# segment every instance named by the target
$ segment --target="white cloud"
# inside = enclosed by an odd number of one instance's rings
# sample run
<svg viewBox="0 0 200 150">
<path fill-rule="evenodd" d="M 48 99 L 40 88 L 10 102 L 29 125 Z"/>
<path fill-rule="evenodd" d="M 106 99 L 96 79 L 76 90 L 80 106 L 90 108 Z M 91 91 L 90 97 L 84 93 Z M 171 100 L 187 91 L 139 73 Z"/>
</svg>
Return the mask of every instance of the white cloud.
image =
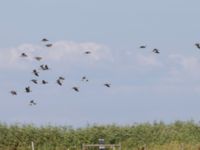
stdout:
<svg viewBox="0 0 200 150">
<path fill-rule="evenodd" d="M 135 71 L 149 74 L 150 77 L 153 72 L 159 78 L 153 78 L 159 80 L 159 82 L 177 82 L 181 83 L 186 79 L 192 78 L 192 80 L 198 79 L 200 74 L 200 59 L 195 56 L 190 56 L 182 54 L 172 54 L 165 56 L 156 55 L 152 53 L 151 54 L 147 53 L 134 52 L 129 50 L 124 52 L 120 51 L 111 50 L 105 45 L 92 42 L 82 42 L 82 43 L 70 41 L 59 41 L 52 44 L 54 45 L 50 48 L 45 47 L 44 42 L 37 45 L 31 44 L 22 44 L 15 48 L 0 49 L 0 69 L 20 69 L 18 68 L 24 69 L 28 68 L 35 60 L 32 58 L 35 56 L 43 56 L 45 61 L 59 63 L 59 65 L 67 65 L 76 64 L 80 65 L 85 64 L 90 64 L 101 63 L 111 71 L 115 72 L 114 68 L 123 72 L 131 73 Z M 19 56 L 23 52 L 27 53 L 29 57 L 24 59 Z M 84 54 L 84 52 L 90 50 L 92 53 L 88 55 Z M 109 66 L 107 62 L 113 62 Z"/>
<path fill-rule="evenodd" d="M 170 75 L 180 77 L 178 78 L 184 77 L 199 78 L 200 72 L 200 59 L 198 57 L 194 56 L 186 56 L 182 54 L 173 54 L 168 56 L 168 63 L 170 68 L 169 73 Z"/>
<path fill-rule="evenodd" d="M 38 56 L 44 57 L 45 61 L 59 61 L 78 62 L 80 63 L 86 59 L 94 63 L 94 62 L 98 61 L 107 60 L 109 61 L 112 60 L 112 56 L 110 52 L 109 48 L 104 45 L 96 43 L 91 42 L 81 43 L 69 41 L 60 41 L 53 43 L 53 47 L 47 48 L 43 43 L 38 45 L 30 44 L 22 44 L 17 47 L 14 48 L 0 49 L 0 68 L 6 69 L 11 68 L 26 68 L 27 64 L 32 63 L 30 62 L 35 61 L 33 57 Z M 21 58 L 20 56 L 22 52 L 25 52 L 30 57 L 26 58 Z M 86 51 L 91 51 L 91 54 L 87 55 L 83 53 Z M 26 60 L 26 63 L 21 61 Z"/>
<path fill-rule="evenodd" d="M 143 66 L 161 67 L 162 66 L 162 62 L 154 55 L 150 55 L 138 54 L 136 57 L 136 63 Z"/>
<path fill-rule="evenodd" d="M 91 42 L 83 43 L 78 43 L 70 41 L 69 42 L 63 41 L 58 41 L 60 42 L 55 42 L 53 47 L 48 49 L 47 58 L 52 60 L 56 60 L 60 61 L 62 59 L 73 59 L 80 60 L 82 56 L 86 55 L 83 53 L 86 51 L 91 51 L 91 54 L 88 55 L 89 59 L 91 59 L 94 61 L 96 61 L 104 59 L 110 59 L 111 55 L 109 48 L 103 45 Z"/>
<path fill-rule="evenodd" d="M 0 52 L 0 67 L 1 69 L 14 68 L 21 68 L 21 69 L 25 67 L 25 64 L 19 64 L 19 62 L 17 58 L 20 56 L 17 51 L 16 49 L 12 48 L 10 49 L 1 49 Z"/>
</svg>

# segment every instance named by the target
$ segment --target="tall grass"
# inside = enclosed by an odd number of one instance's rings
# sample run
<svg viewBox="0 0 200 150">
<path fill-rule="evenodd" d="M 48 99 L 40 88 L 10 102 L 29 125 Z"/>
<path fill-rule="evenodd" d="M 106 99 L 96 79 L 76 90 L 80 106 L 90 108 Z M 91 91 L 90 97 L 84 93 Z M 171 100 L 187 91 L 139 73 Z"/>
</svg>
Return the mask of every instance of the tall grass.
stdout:
<svg viewBox="0 0 200 150">
<path fill-rule="evenodd" d="M 141 148 L 145 145 L 149 150 L 166 150 L 170 149 L 179 150 L 184 146 L 184 150 L 191 149 L 200 150 L 200 125 L 195 123 L 191 121 L 187 122 L 182 122 L 178 121 L 171 124 L 157 123 L 149 124 L 151 123 L 137 124 L 128 126 L 108 125 L 94 125 L 76 129 L 66 126 L 47 126 L 37 127 L 33 125 L 21 125 L 17 124 L 11 125 L 0 123 L 0 150 L 26 150 L 31 149 L 31 141 L 34 141 L 36 150 L 65 150 L 69 149 L 73 150 L 77 150 L 81 149 L 82 144 L 91 144 L 98 143 L 98 138 L 104 138 L 106 142 L 110 144 L 121 143 L 122 145 L 122 150 L 132 150 Z"/>
</svg>

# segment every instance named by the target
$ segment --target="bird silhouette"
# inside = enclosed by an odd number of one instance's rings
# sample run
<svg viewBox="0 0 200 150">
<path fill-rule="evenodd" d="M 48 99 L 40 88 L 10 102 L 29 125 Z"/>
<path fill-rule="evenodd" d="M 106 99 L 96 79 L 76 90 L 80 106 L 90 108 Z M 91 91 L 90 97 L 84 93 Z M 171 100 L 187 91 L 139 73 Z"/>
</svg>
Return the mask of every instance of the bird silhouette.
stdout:
<svg viewBox="0 0 200 150">
<path fill-rule="evenodd" d="M 60 75 L 59 80 L 65 80 L 65 78 L 61 76 Z"/>
<path fill-rule="evenodd" d="M 195 43 L 195 45 L 199 50 L 200 48 L 200 43 Z"/>
<path fill-rule="evenodd" d="M 83 76 L 82 79 L 82 81 L 86 80 L 86 76 Z"/>
<path fill-rule="evenodd" d="M 13 90 L 9 92 L 13 95 L 17 95 L 17 92 Z"/>
<path fill-rule="evenodd" d="M 56 79 L 58 80 L 56 81 L 58 85 L 62 86 L 62 83 L 60 79 Z"/>
<path fill-rule="evenodd" d="M 33 73 L 35 76 L 39 76 L 39 72 L 35 69 L 34 68 Z"/>
<path fill-rule="evenodd" d="M 44 65 L 40 65 L 40 67 L 42 70 L 46 70 Z"/>
<path fill-rule="evenodd" d="M 146 45 L 141 45 L 140 48 L 146 48 Z"/>
<path fill-rule="evenodd" d="M 45 42 L 50 41 L 48 39 L 44 38 L 40 41 Z"/>
<path fill-rule="evenodd" d="M 159 54 L 160 53 L 158 49 L 153 49 L 153 52 L 157 54 Z"/>
<path fill-rule="evenodd" d="M 111 87 L 111 84 L 110 83 L 106 83 L 103 85 L 109 88 Z"/>
<path fill-rule="evenodd" d="M 88 82 L 89 81 L 86 76 L 83 76 L 81 80 L 81 81 L 85 81 Z"/>
<path fill-rule="evenodd" d="M 73 90 L 77 92 L 79 92 L 79 88 L 74 86 L 75 87 L 72 87 Z"/>
<path fill-rule="evenodd" d="M 91 51 L 85 51 L 85 54 L 91 54 Z"/>
<path fill-rule="evenodd" d="M 46 47 L 52 47 L 54 45 L 52 44 L 46 44 Z"/>
<path fill-rule="evenodd" d="M 48 65 L 46 65 L 44 66 L 45 70 L 49 70 L 49 69 Z"/>
<path fill-rule="evenodd" d="M 48 84 L 48 82 L 44 80 L 42 80 L 42 84 Z"/>
<path fill-rule="evenodd" d="M 32 79 L 31 81 L 36 84 L 38 84 L 37 80 L 36 79 Z"/>
<path fill-rule="evenodd" d="M 33 100 L 32 99 L 29 103 L 29 105 L 31 105 L 32 106 L 38 104 Z"/>
<path fill-rule="evenodd" d="M 46 65 L 42 64 L 41 66 L 40 64 L 40 68 L 43 70 L 49 70 L 49 69 L 48 65 Z"/>
<path fill-rule="evenodd" d="M 27 57 L 29 56 L 25 53 L 21 53 L 21 57 Z"/>
<path fill-rule="evenodd" d="M 26 93 L 30 93 L 31 91 L 30 87 L 28 86 L 29 87 L 25 87 L 25 91 Z"/>
<path fill-rule="evenodd" d="M 37 56 L 34 58 L 38 61 L 42 60 L 42 57 L 38 56 Z"/>
</svg>

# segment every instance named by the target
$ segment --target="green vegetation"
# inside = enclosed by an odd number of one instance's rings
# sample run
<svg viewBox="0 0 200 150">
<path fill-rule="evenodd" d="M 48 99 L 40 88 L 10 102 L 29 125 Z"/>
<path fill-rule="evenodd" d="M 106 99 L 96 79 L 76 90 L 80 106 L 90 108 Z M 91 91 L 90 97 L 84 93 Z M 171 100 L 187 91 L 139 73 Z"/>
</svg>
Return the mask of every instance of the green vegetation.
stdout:
<svg viewBox="0 0 200 150">
<path fill-rule="evenodd" d="M 83 143 L 88 144 L 93 144 L 98 143 L 98 138 L 104 138 L 107 143 L 111 144 L 115 144 L 122 143 L 122 150 L 132 150 L 140 148 L 145 145 L 148 150 L 180 150 L 182 146 L 186 150 L 200 150 L 200 125 L 193 122 L 182 122 L 178 121 L 171 124 L 157 123 L 149 124 L 151 123 L 137 124 L 129 126 L 107 125 L 94 125 L 76 129 L 66 126 L 61 126 L 57 127 L 53 126 L 37 127 L 33 125 L 8 125 L 1 123 L 0 126 L 0 150 L 26 150 L 31 149 L 31 141 L 34 141 L 35 145 L 35 150 L 80 150 Z"/>
</svg>

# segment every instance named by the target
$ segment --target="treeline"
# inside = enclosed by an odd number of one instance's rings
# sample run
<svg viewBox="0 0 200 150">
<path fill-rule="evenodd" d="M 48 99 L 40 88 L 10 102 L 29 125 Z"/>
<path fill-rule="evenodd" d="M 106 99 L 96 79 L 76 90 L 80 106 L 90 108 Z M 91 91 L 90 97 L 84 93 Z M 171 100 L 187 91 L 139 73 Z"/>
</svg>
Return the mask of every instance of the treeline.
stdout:
<svg viewBox="0 0 200 150">
<path fill-rule="evenodd" d="M 200 125 L 192 121 L 184 122 L 177 121 L 171 124 L 165 124 L 161 122 L 157 123 L 149 124 L 151 123 L 136 124 L 127 126 L 111 125 L 93 125 L 82 128 L 77 128 L 77 129 L 67 126 L 47 126 L 37 127 L 33 125 L 18 125 L 20 124 L 10 125 L 0 123 L 0 150 L 26 150 L 31 149 L 31 142 L 33 141 L 35 145 L 35 150 L 75 150 L 80 150 L 83 143 L 84 144 L 93 144 L 98 143 L 98 138 L 104 138 L 106 144 L 116 144 L 121 143 L 122 147 L 122 150 L 131 150 L 140 148 L 144 146 L 154 149 L 158 149 L 161 147 L 168 145 L 167 147 L 174 145 L 176 147 L 185 145 L 186 147 L 191 146 L 198 148 L 200 144 Z"/>
</svg>

